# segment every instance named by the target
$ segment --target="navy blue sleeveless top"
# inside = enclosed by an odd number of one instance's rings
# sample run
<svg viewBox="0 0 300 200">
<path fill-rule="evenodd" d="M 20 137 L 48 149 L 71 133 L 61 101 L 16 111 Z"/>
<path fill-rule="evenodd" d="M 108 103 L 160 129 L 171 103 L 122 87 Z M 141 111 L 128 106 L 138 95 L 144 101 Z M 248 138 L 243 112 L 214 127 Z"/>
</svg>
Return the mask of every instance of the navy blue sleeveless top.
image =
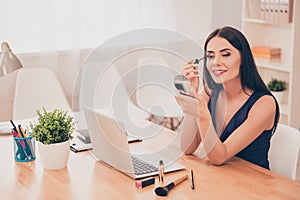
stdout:
<svg viewBox="0 0 300 200">
<path fill-rule="evenodd" d="M 269 170 L 268 152 L 270 147 L 270 141 L 272 134 L 273 130 L 273 129 L 263 131 L 254 141 L 236 155 L 238 157 L 253 163 Z M 265 91 L 259 92 L 254 92 L 242 106 L 234 115 L 230 120 L 224 130 L 219 139 L 223 142 L 233 133 L 236 128 L 237 128 L 247 119 L 249 111 L 257 100 L 261 97 L 265 95 L 270 95 L 272 94 Z M 216 128 L 215 113 L 215 108 L 220 89 L 219 91 L 218 89 L 213 91 L 208 105 L 212 118 L 215 129 Z"/>
</svg>

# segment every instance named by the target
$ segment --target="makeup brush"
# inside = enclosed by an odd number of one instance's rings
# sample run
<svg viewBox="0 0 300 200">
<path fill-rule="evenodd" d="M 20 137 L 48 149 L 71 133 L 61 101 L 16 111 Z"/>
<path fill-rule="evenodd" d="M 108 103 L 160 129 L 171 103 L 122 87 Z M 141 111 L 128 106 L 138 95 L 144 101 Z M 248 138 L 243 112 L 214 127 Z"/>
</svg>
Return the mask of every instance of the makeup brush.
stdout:
<svg viewBox="0 0 300 200">
<path fill-rule="evenodd" d="M 175 187 L 175 186 L 180 184 L 180 183 L 188 178 L 188 175 L 184 175 L 186 176 L 183 176 L 174 181 L 163 187 L 157 187 L 155 190 L 156 195 L 161 196 L 167 196 L 168 192 Z"/>
</svg>

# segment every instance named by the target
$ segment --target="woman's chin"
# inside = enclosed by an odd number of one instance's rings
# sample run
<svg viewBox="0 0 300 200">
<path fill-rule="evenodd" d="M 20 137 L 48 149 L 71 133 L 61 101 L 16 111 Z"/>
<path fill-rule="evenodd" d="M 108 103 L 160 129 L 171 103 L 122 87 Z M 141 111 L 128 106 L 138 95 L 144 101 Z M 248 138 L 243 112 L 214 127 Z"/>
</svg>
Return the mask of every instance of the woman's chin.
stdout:
<svg viewBox="0 0 300 200">
<path fill-rule="evenodd" d="M 223 84 L 224 81 L 222 81 L 224 80 L 219 77 L 213 77 L 214 82 L 217 84 Z"/>
</svg>

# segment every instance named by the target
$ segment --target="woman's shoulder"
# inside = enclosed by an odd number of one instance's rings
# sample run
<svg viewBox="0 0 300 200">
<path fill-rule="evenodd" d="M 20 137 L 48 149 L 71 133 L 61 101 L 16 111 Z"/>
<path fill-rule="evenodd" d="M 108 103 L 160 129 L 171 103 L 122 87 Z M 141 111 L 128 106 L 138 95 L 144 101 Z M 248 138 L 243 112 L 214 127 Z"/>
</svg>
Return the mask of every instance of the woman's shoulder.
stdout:
<svg viewBox="0 0 300 200">
<path fill-rule="evenodd" d="M 258 98 L 257 98 L 249 112 L 249 116 L 248 114 L 249 119 L 251 118 L 258 123 L 258 121 L 263 122 L 264 122 L 265 126 L 266 126 L 266 130 L 268 130 L 273 127 L 274 122 L 274 118 L 276 114 L 277 110 L 276 101 L 273 96 L 267 93 L 263 95 L 258 96 L 260 97 Z"/>
<path fill-rule="evenodd" d="M 266 91 L 254 91 L 251 96 L 252 100 L 254 105 L 252 106 L 256 106 L 260 107 L 263 106 L 272 107 L 276 108 L 276 100 L 272 95 L 270 92 Z"/>
<path fill-rule="evenodd" d="M 275 104 L 276 102 L 276 100 L 269 91 L 254 91 L 251 96 L 252 96 L 253 99 L 255 103 L 268 103 Z"/>
<path fill-rule="evenodd" d="M 255 104 L 263 105 L 267 106 L 267 105 L 271 106 L 275 105 L 275 101 L 276 101 L 272 95 L 270 95 L 266 94 L 261 96 L 256 100 Z"/>
<path fill-rule="evenodd" d="M 262 93 L 258 95 L 254 93 L 253 95 L 257 95 L 254 102 L 253 103 L 253 107 L 252 105 L 251 112 L 255 115 L 264 112 L 272 114 L 275 114 L 276 110 L 276 100 L 271 94 L 266 92 L 267 93 Z"/>
</svg>

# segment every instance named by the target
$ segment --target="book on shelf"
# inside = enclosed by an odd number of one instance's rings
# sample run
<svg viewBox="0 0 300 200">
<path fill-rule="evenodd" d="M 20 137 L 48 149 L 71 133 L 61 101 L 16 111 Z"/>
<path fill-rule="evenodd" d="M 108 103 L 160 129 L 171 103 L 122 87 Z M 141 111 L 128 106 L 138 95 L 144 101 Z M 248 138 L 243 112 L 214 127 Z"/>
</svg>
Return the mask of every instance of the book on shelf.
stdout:
<svg viewBox="0 0 300 200">
<path fill-rule="evenodd" d="M 280 7 L 279 22 L 282 23 L 290 23 L 292 22 L 293 10 L 293 0 L 280 0 Z"/>
<path fill-rule="evenodd" d="M 261 20 L 265 20 L 266 19 L 265 14 L 265 0 L 260 0 L 260 18 Z"/>
<path fill-rule="evenodd" d="M 259 58 L 264 58 L 272 60 L 277 59 L 275 60 L 280 60 L 281 56 L 281 54 L 273 54 L 259 53 L 254 53 L 253 51 L 253 56 Z"/>
<path fill-rule="evenodd" d="M 279 54 L 280 56 L 281 52 L 281 48 L 266 46 L 253 46 L 251 49 L 253 53 L 260 54 L 273 55 L 277 55 Z"/>
</svg>

